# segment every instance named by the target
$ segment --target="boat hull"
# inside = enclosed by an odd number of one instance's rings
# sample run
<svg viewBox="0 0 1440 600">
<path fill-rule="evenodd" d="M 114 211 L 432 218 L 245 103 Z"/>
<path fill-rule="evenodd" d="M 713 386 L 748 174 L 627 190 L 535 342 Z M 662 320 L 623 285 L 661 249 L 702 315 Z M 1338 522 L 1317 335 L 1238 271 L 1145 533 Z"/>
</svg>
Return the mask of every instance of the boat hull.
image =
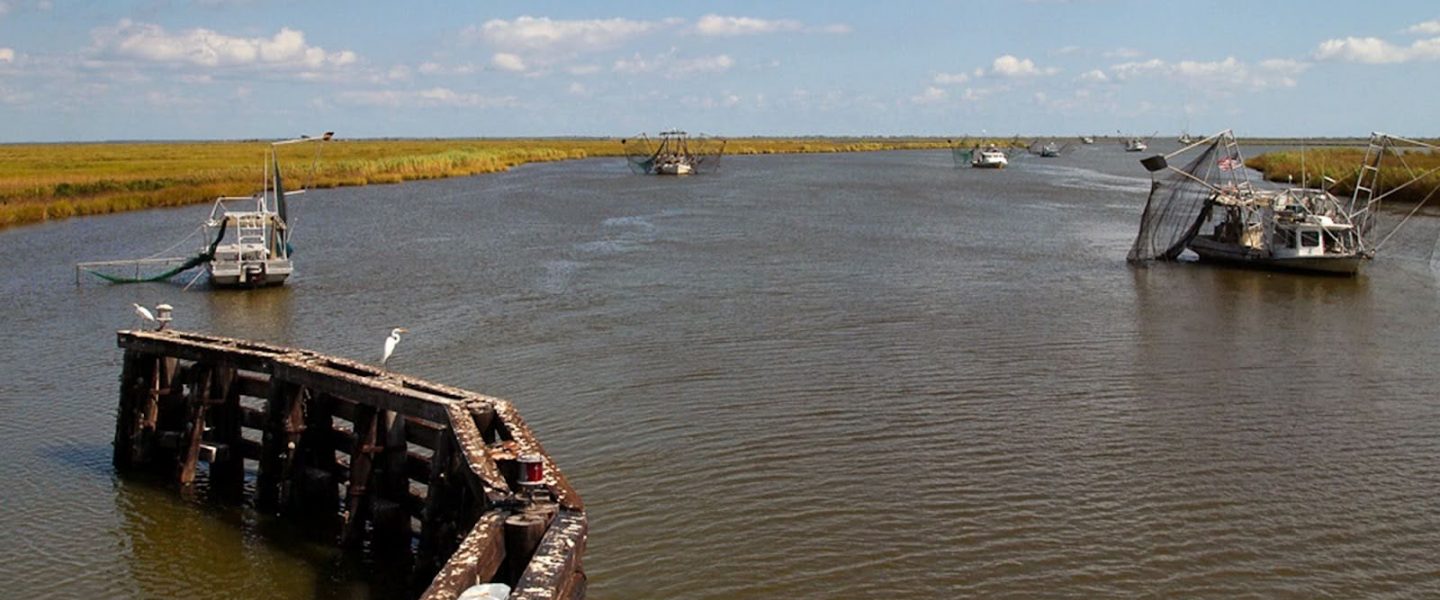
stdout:
<svg viewBox="0 0 1440 600">
<path fill-rule="evenodd" d="M 692 174 L 693 168 L 687 164 L 660 164 L 655 169 L 655 173 L 662 175 L 687 175 Z"/>
<path fill-rule="evenodd" d="M 293 270 L 289 260 L 272 260 L 270 261 L 248 261 L 244 263 L 222 263 L 212 262 L 209 266 L 211 285 L 215 287 L 238 288 L 250 288 L 283 285 Z"/>
<path fill-rule="evenodd" d="M 1202 236 L 1197 236 L 1186 246 L 1191 250 L 1203 261 L 1258 269 L 1290 271 L 1345 276 L 1355 276 L 1366 259 L 1359 255 L 1333 255 L 1277 258 L 1251 248 L 1228 243 L 1218 242 Z"/>
</svg>

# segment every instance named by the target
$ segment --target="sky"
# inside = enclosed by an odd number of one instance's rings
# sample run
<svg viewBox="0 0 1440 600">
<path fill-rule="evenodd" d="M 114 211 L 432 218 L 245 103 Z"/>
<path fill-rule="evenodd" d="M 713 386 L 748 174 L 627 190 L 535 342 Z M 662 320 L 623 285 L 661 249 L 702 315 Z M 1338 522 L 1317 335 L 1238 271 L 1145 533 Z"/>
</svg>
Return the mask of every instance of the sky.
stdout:
<svg viewBox="0 0 1440 600">
<path fill-rule="evenodd" d="M 822 135 L 842 136 L 1081 135 L 1210 133 L 1232 127 L 1240 136 L 1364 136 L 1373 130 L 1412 136 L 1440 136 L 1440 116 L 1432 97 L 1440 88 L 1440 4 L 1432 0 L 1354 1 L 968 0 L 960 1 L 854 0 L 691 2 L 428 0 L 377 2 L 317 0 L 0 0 L 0 142 L 177 139 L 277 138 L 328 130 L 349 138 L 408 137 L 625 136 L 674 128 L 724 137 Z"/>
</svg>

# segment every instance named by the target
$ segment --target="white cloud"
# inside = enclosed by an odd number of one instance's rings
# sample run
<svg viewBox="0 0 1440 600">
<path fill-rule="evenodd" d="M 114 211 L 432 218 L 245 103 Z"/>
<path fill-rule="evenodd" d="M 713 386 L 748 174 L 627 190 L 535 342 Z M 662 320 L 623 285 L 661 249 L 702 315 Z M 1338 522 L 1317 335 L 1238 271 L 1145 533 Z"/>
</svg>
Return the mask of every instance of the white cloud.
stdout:
<svg viewBox="0 0 1440 600">
<path fill-rule="evenodd" d="M 1372 64 L 1402 63 L 1416 61 L 1427 61 L 1440 59 L 1440 37 L 1415 41 L 1410 46 L 1400 46 L 1379 38 L 1371 37 L 1348 37 L 1341 39 L 1332 39 L 1321 43 L 1313 53 L 1317 60 Z"/>
<path fill-rule="evenodd" d="M 628 74 L 661 73 L 668 77 L 678 77 L 702 73 L 717 73 L 726 71 L 734 66 L 734 60 L 727 55 L 721 55 L 692 58 L 681 58 L 677 56 L 677 50 L 673 49 L 664 54 L 647 58 L 637 53 L 629 58 L 623 58 L 615 61 L 612 67 L 612 71 Z"/>
<path fill-rule="evenodd" d="M 1083 73 L 1078 78 L 1081 82 L 1095 83 L 1105 83 L 1111 80 L 1104 71 L 1097 69 Z"/>
<path fill-rule="evenodd" d="M 521 57 L 515 54 L 509 53 L 497 53 L 492 56 L 491 64 L 501 70 L 513 72 L 524 72 L 527 68 L 525 63 Z"/>
<path fill-rule="evenodd" d="M 1106 51 L 1101 55 L 1107 58 L 1112 58 L 1131 59 L 1140 57 L 1143 54 L 1138 50 L 1125 47 L 1121 47 Z"/>
<path fill-rule="evenodd" d="M 736 36 L 799 31 L 804 28 L 803 23 L 793 20 L 769 20 L 746 17 L 730 17 L 708 14 L 701 17 L 695 24 L 695 31 L 701 35 L 710 36 Z"/>
<path fill-rule="evenodd" d="M 392 90 L 350 91 L 342 92 L 335 98 L 339 103 L 358 106 L 370 106 L 396 108 L 429 108 L 438 107 L 483 108 L 508 107 L 517 105 L 516 99 L 510 96 L 494 97 L 471 93 L 460 93 L 444 87 L 436 87 L 422 90 Z"/>
<path fill-rule="evenodd" d="M 934 104 L 944 101 L 948 95 L 946 91 L 938 87 L 930 86 L 925 89 L 922 93 L 912 97 L 911 102 L 915 104 Z"/>
<path fill-rule="evenodd" d="M 933 79 L 933 83 L 939 85 L 953 85 L 966 83 L 970 80 L 970 76 L 965 73 L 937 73 Z"/>
<path fill-rule="evenodd" d="M 480 39 L 509 53 L 570 53 L 591 52 L 613 48 L 639 36 L 649 33 L 672 21 L 638 21 L 620 18 L 588 20 L 553 20 L 547 17 L 522 16 L 513 20 L 493 19 L 477 27 L 471 26 L 462 32 L 463 37 Z"/>
<path fill-rule="evenodd" d="M 591 95 L 590 89 L 578 82 L 572 82 L 569 86 L 567 90 L 569 94 L 582 97 L 587 97 Z"/>
<path fill-rule="evenodd" d="M 1039 69 L 1031 59 L 1022 59 L 1009 54 L 998 57 L 993 61 L 991 69 L 992 74 L 1000 77 L 1017 78 L 1051 75 L 1057 73 L 1059 69 L 1051 68 Z"/>
<path fill-rule="evenodd" d="M 1405 30 L 1406 33 L 1429 35 L 1440 35 L 1440 19 L 1419 23 L 1410 27 Z"/>
<path fill-rule="evenodd" d="M 0 47 L 0 63 L 13 63 L 16 55 L 15 51 L 13 49 L 5 47 Z"/>
<path fill-rule="evenodd" d="M 1125 81 L 1146 77 L 1159 77 L 1185 84 L 1197 89 L 1220 93 L 1294 87 L 1297 83 L 1296 77 L 1311 66 L 1307 63 L 1286 59 L 1268 59 L 1252 65 L 1231 57 L 1218 61 L 1183 61 L 1171 63 L 1157 59 L 1113 65 L 1110 69 L 1110 76 L 1116 81 Z"/>
<path fill-rule="evenodd" d="M 341 67 L 355 63 L 359 57 L 349 50 L 333 52 L 306 43 L 303 31 L 284 28 L 270 38 L 245 38 L 226 35 L 208 29 L 198 28 L 172 33 L 157 25 L 134 22 L 123 18 L 115 26 L 98 28 L 92 31 L 92 51 L 101 55 L 150 63 L 218 67 L 255 66 L 300 69 L 311 69 Z"/>
<path fill-rule="evenodd" d="M 840 34 L 848 33 L 852 30 L 848 25 L 836 24 L 814 27 L 810 27 L 799 21 L 786 19 L 776 20 L 769 20 L 750 17 L 735 17 L 706 14 L 696 21 L 693 30 L 696 34 L 714 37 L 728 37 L 789 32 L 806 32 Z"/>
<path fill-rule="evenodd" d="M 423 75 L 429 76 L 442 75 L 466 75 L 473 74 L 481 69 L 476 64 L 469 64 L 447 65 L 431 61 L 421 63 L 414 70 Z"/>
</svg>

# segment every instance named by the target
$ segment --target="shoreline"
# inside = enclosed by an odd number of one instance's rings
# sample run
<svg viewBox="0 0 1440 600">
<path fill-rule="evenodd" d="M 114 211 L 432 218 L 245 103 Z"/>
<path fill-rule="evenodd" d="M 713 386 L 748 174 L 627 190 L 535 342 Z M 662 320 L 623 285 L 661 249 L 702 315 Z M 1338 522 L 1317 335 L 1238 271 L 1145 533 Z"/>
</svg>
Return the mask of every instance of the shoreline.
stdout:
<svg viewBox="0 0 1440 600">
<path fill-rule="evenodd" d="M 209 203 L 219 196 L 246 196 L 259 189 L 266 141 L 229 141 L 92 142 L 0 144 L 0 230 L 70 218 Z M 326 143 L 318 163 L 306 150 L 282 152 L 286 180 L 294 187 L 328 188 L 402 183 L 406 181 L 471 176 L 507 171 L 522 164 L 626 156 L 621 138 L 458 138 L 454 139 L 339 139 Z M 727 139 L 726 155 L 837 153 L 948 149 L 953 139 L 978 144 L 1010 144 L 1014 138 L 974 139 L 959 137 L 754 137 Z M 1345 152 L 1344 147 L 1364 146 L 1364 138 L 1241 138 L 1242 145 L 1327 147 L 1322 151 Z M 1259 155 L 1247 161 L 1258 167 L 1279 151 Z M 1119 138 L 1100 135 L 1099 145 Z"/>
<path fill-rule="evenodd" d="M 213 202 L 218 196 L 245 196 L 259 189 L 267 141 L 244 141 L 44 143 L 0 145 L 0 229 L 80 217 Z M 523 164 L 627 155 L 620 138 L 496 138 L 488 139 L 403 140 L 336 140 L 326 143 L 319 161 L 303 148 L 281 154 L 285 180 L 295 189 L 378 185 L 502 172 Z M 726 155 L 788 154 L 944 149 L 950 146 L 946 138 L 740 138 L 727 140 Z"/>
</svg>

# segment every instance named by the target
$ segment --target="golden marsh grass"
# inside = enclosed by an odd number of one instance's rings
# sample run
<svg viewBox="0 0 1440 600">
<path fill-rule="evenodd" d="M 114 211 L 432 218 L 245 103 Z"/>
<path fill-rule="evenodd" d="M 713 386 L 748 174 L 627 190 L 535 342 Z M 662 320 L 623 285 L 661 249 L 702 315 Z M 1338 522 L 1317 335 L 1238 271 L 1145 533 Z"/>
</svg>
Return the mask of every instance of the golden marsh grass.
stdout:
<svg viewBox="0 0 1440 600">
<path fill-rule="evenodd" d="M 0 227 L 80 216 L 209 202 L 220 195 L 248 195 L 260 189 L 267 143 L 261 141 L 173 142 L 34 144 L 0 145 Z M 321 161 L 313 162 L 314 143 L 280 147 L 287 188 L 295 189 L 308 182 L 313 187 L 355 186 L 493 173 L 526 163 L 625 155 L 620 139 L 570 139 L 334 140 L 325 144 Z M 849 152 L 946 148 L 948 142 L 940 138 L 853 139 L 849 138 L 744 138 L 728 140 L 726 154 Z"/>
<path fill-rule="evenodd" d="M 1307 150 L 1304 155 L 1302 176 L 1301 152 L 1295 151 L 1273 152 L 1250 158 L 1245 162 L 1249 167 L 1262 171 L 1267 180 L 1277 182 L 1293 181 L 1295 185 L 1326 186 L 1336 195 L 1347 196 L 1352 195 L 1365 151 L 1359 148 L 1328 148 Z M 1375 188 L 1378 193 L 1394 189 L 1414 176 L 1440 167 L 1440 156 L 1432 152 L 1411 151 L 1403 153 L 1403 162 L 1390 154 L 1382 159 L 1379 185 Z M 1440 187 L 1440 173 L 1432 173 L 1386 199 L 1406 203 L 1421 201 Z M 1322 180 L 1325 176 L 1337 182 L 1332 185 Z"/>
</svg>

